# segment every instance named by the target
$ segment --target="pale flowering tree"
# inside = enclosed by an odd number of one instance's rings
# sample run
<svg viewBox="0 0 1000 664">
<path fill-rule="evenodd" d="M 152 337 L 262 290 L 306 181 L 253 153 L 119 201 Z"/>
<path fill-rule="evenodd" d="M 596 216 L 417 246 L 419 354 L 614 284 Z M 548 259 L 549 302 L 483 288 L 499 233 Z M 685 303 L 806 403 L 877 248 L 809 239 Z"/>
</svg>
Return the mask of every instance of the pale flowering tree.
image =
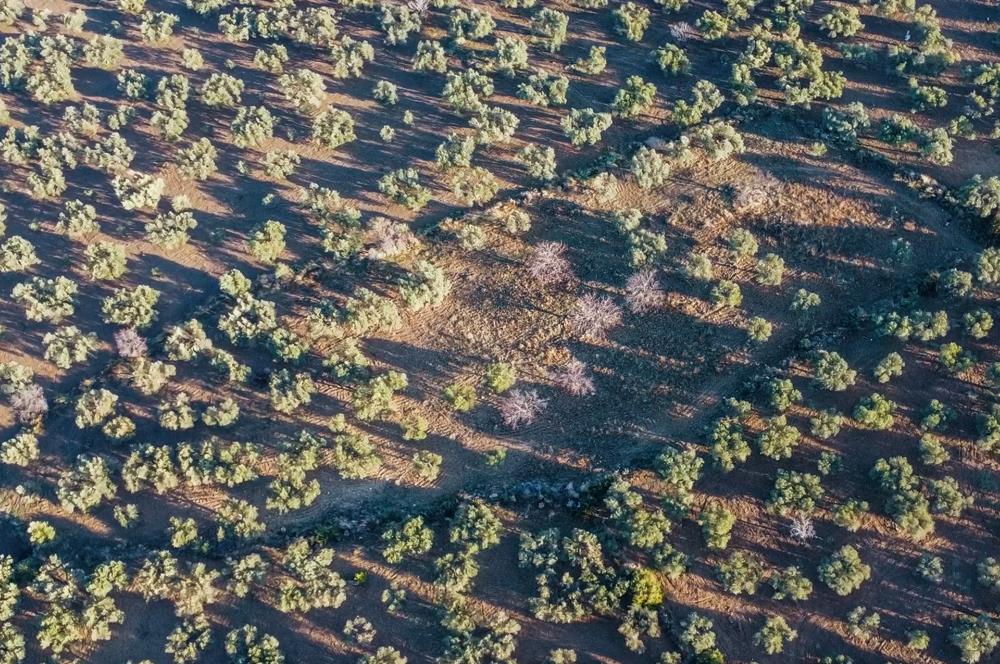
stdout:
<svg viewBox="0 0 1000 664">
<path fill-rule="evenodd" d="M 133 328 L 123 328 L 114 333 L 114 343 L 117 354 L 123 358 L 137 358 L 145 356 L 148 351 L 146 340 Z"/>
<path fill-rule="evenodd" d="M 622 314 L 620 307 L 608 297 L 602 297 L 589 293 L 576 300 L 568 316 L 568 322 L 573 333 L 579 337 L 597 340 L 604 339 L 607 335 L 608 331 L 621 324 Z"/>
<path fill-rule="evenodd" d="M 663 300 L 664 294 L 657 279 L 655 269 L 644 269 L 630 276 L 625 285 L 625 300 L 631 312 L 639 314 L 651 311 L 659 307 Z"/>
<path fill-rule="evenodd" d="M 379 216 L 372 221 L 369 231 L 369 236 L 372 243 L 366 251 L 366 257 L 373 259 L 388 259 L 403 253 L 418 243 L 417 238 L 408 225 Z"/>
<path fill-rule="evenodd" d="M 509 392 L 507 396 L 500 404 L 499 408 L 502 419 L 505 425 L 512 429 L 516 429 L 534 422 L 547 405 L 548 401 L 539 396 L 536 390 L 528 390 L 514 389 Z"/>
<path fill-rule="evenodd" d="M 527 263 L 528 271 L 532 278 L 544 286 L 556 284 L 570 280 L 573 275 L 572 267 L 569 261 L 565 256 L 566 245 L 559 242 L 542 242 L 535 247 Z"/>
<path fill-rule="evenodd" d="M 28 425 L 36 423 L 45 416 L 49 408 L 42 387 L 36 384 L 27 386 L 16 392 L 10 397 L 10 405 L 15 417 L 19 423 Z"/>
<path fill-rule="evenodd" d="M 583 396 L 595 393 L 594 382 L 585 363 L 573 357 L 564 367 L 553 372 L 552 377 L 557 386 L 573 396 Z"/>
</svg>

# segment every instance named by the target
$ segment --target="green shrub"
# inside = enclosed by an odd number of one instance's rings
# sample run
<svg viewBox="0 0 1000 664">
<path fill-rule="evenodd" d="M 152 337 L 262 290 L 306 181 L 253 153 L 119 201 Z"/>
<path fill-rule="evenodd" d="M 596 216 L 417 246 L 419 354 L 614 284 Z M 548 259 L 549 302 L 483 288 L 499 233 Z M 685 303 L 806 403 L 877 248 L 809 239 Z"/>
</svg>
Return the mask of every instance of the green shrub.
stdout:
<svg viewBox="0 0 1000 664">
<path fill-rule="evenodd" d="M 515 384 L 517 376 L 515 367 L 512 363 L 506 362 L 494 362 L 487 366 L 484 375 L 484 379 L 490 390 L 497 394 L 505 392 Z"/>
<path fill-rule="evenodd" d="M 865 501 L 852 498 L 832 509 L 833 518 L 835 523 L 840 526 L 851 532 L 855 532 L 861 528 L 863 515 L 868 511 L 869 504 Z"/>
<path fill-rule="evenodd" d="M 551 53 L 558 52 L 566 39 L 569 20 L 567 15 L 559 11 L 546 7 L 533 14 L 530 25 L 531 31 L 535 35 L 533 39 Z"/>
<path fill-rule="evenodd" d="M 574 147 L 579 147 L 593 145 L 601 141 L 603 133 L 612 125 L 612 117 L 610 113 L 599 113 L 590 108 L 571 109 L 568 115 L 562 119 L 561 125 L 566 135 Z"/>
<path fill-rule="evenodd" d="M 455 383 L 445 388 L 444 393 L 445 399 L 451 404 L 453 409 L 458 412 L 467 412 L 474 408 L 477 398 L 475 388 L 471 386 Z"/>
<path fill-rule="evenodd" d="M 433 544 L 433 532 L 425 525 L 422 517 L 417 516 L 407 520 L 397 528 L 390 528 L 382 534 L 382 539 L 385 544 L 383 548 L 383 556 L 388 563 L 397 564 L 403 561 L 405 557 L 420 555 L 428 552 Z"/>
<path fill-rule="evenodd" d="M 443 460 L 442 456 L 425 450 L 422 450 L 415 453 L 413 457 L 413 466 L 419 477 L 429 482 L 435 481 L 440 474 L 440 467 Z"/>
<path fill-rule="evenodd" d="M 858 403 L 853 412 L 853 417 L 861 425 L 867 428 L 878 430 L 884 430 L 892 428 L 894 421 L 894 414 L 898 407 L 895 403 L 877 393 L 864 398 Z"/>
<path fill-rule="evenodd" d="M 794 449 L 800 442 L 801 434 L 794 426 L 788 423 L 785 415 L 779 415 L 768 419 L 764 428 L 758 438 L 758 447 L 761 454 L 775 460 L 780 460 L 790 458 Z"/>
<path fill-rule="evenodd" d="M 763 626 L 754 636 L 754 644 L 769 655 L 782 653 L 787 643 L 795 640 L 798 635 L 797 631 L 791 628 L 782 616 L 769 616 Z"/>
<path fill-rule="evenodd" d="M 354 128 L 354 121 L 350 114 L 340 109 L 330 107 L 317 115 L 313 123 L 312 132 L 312 140 L 322 146 L 331 149 L 335 149 L 356 139 Z"/>
<path fill-rule="evenodd" d="M 75 301 L 78 289 L 77 285 L 67 277 L 45 278 L 35 276 L 26 281 L 16 284 L 11 292 L 12 299 L 25 307 L 25 315 L 28 320 L 34 321 L 56 323 L 73 314 Z"/>
<path fill-rule="evenodd" d="M 767 509 L 783 516 L 793 513 L 807 516 L 812 514 L 825 493 L 822 487 L 820 478 L 815 475 L 779 469 L 773 488 L 767 502 Z"/>
<path fill-rule="evenodd" d="M 785 412 L 795 404 L 801 402 L 802 398 L 801 392 L 796 388 L 790 379 L 783 379 L 773 378 L 765 386 L 764 390 L 767 395 L 769 404 L 772 408 L 779 412 Z"/>
<path fill-rule="evenodd" d="M 443 303 L 451 289 L 451 283 L 442 269 L 425 260 L 421 260 L 416 263 L 411 271 L 400 280 L 400 295 L 409 310 L 418 311 L 428 306 L 437 306 Z"/>
<path fill-rule="evenodd" d="M 855 7 L 837 7 L 832 11 L 822 16 L 819 21 L 819 25 L 830 39 L 836 39 L 844 37 L 852 37 L 865 28 Z"/>
<path fill-rule="evenodd" d="M 993 653 L 1000 644 L 1000 630 L 990 618 L 984 615 L 974 618 L 966 615 L 959 618 L 949 627 L 949 642 L 960 651 L 962 661 L 969 664 L 974 664 Z"/>
<path fill-rule="evenodd" d="M 616 23 L 616 30 L 630 42 L 637 42 L 641 41 L 650 22 L 650 12 L 647 8 L 630 1 L 626 1 L 613 11 Z"/>
<path fill-rule="evenodd" d="M 665 74 L 675 76 L 690 73 L 691 67 L 690 60 L 682 48 L 673 44 L 665 44 L 655 51 L 654 58 L 661 71 Z"/>
<path fill-rule="evenodd" d="M 776 600 L 782 600 L 789 599 L 795 601 L 802 601 L 808 599 L 813 589 L 813 584 L 808 578 L 804 576 L 800 568 L 794 566 L 790 566 L 772 573 L 770 583 L 774 591 L 772 597 Z"/>
<path fill-rule="evenodd" d="M 755 594 L 765 575 L 765 569 L 762 560 L 754 554 L 743 551 L 736 551 L 716 566 L 716 573 L 720 582 L 727 591 L 737 595 L 744 594 L 751 595 Z"/>
<path fill-rule="evenodd" d="M 836 352 L 817 351 L 814 372 L 814 377 L 818 384 L 825 389 L 832 391 L 843 391 L 855 384 L 857 372 L 849 367 L 845 359 Z"/>
<path fill-rule="evenodd" d="M 858 589 L 866 581 L 870 578 L 871 568 L 863 563 L 857 551 L 853 546 L 845 545 L 823 560 L 818 569 L 820 580 L 838 595 L 845 596 Z"/>
<path fill-rule="evenodd" d="M 418 211 L 427 205 L 431 198 L 431 193 L 428 188 L 420 184 L 420 177 L 415 168 L 402 168 L 391 172 L 381 178 L 378 183 L 379 191 L 396 203 L 414 211 Z"/>
<path fill-rule="evenodd" d="M 713 502 L 704 508 L 699 518 L 703 536 L 709 549 L 718 550 L 724 550 L 727 546 L 731 535 L 731 531 L 736 522 L 736 516 L 721 503 Z"/>
<path fill-rule="evenodd" d="M 112 324 L 141 329 L 148 327 L 157 317 L 156 305 L 160 296 L 159 292 L 145 285 L 141 285 L 132 289 L 124 288 L 117 289 L 102 302 L 102 313 L 105 321 Z"/>
</svg>

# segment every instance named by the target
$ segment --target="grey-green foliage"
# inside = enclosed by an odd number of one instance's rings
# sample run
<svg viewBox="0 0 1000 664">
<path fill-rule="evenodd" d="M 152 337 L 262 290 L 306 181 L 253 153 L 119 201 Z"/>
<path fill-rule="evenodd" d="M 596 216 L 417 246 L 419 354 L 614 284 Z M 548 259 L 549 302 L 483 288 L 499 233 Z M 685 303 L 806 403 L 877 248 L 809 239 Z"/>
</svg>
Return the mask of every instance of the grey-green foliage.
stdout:
<svg viewBox="0 0 1000 664">
<path fill-rule="evenodd" d="M 351 403 L 355 410 L 355 415 L 363 421 L 371 421 L 385 416 L 394 412 L 392 397 L 407 386 L 408 382 L 406 374 L 395 371 L 390 371 L 374 377 L 356 387 L 351 395 Z"/>
<path fill-rule="evenodd" d="M 951 644 L 960 651 L 962 661 L 968 664 L 975 664 L 993 653 L 1000 644 L 1000 627 L 985 614 L 974 618 L 970 616 L 962 616 L 950 626 L 948 638 Z"/>
<path fill-rule="evenodd" d="M 421 15 L 406 5 L 399 5 L 384 3 L 382 7 L 381 26 L 384 33 L 386 43 L 390 45 L 402 45 L 407 43 L 411 33 L 420 31 L 421 23 Z"/>
<path fill-rule="evenodd" d="M 484 107 L 479 108 L 477 116 L 469 121 L 470 126 L 476 130 L 476 140 L 478 144 L 486 146 L 508 142 L 513 136 L 520 122 L 515 114 L 501 107 Z"/>
<path fill-rule="evenodd" d="M 115 280 L 119 278 L 125 273 L 127 259 L 124 246 L 116 243 L 99 241 L 87 246 L 84 252 L 85 268 L 88 275 L 92 280 Z"/>
<path fill-rule="evenodd" d="M 766 653 L 770 655 L 782 653 L 787 643 L 796 639 L 798 635 L 797 631 L 791 628 L 782 616 L 769 616 L 762 627 L 754 636 L 754 643 Z"/>
<path fill-rule="evenodd" d="M 433 543 L 433 533 L 424 523 L 423 517 L 418 516 L 409 519 L 399 526 L 386 530 L 382 535 L 382 539 L 385 544 L 383 548 L 383 556 L 388 563 L 397 564 L 403 561 L 406 557 L 424 554 L 429 551 Z"/>
<path fill-rule="evenodd" d="M 822 561 L 818 570 L 819 578 L 838 595 L 845 596 L 858 589 L 871 575 L 871 568 L 862 561 L 860 556 L 855 548 L 849 545 L 844 545 Z"/>
<path fill-rule="evenodd" d="M 157 407 L 158 422 L 161 427 L 169 431 L 187 430 L 193 428 L 196 423 L 196 414 L 190 402 L 190 396 L 185 392 L 179 392 L 171 398 L 163 400 Z"/>
<path fill-rule="evenodd" d="M 825 389 L 832 391 L 843 391 L 855 384 L 857 375 L 856 371 L 850 368 L 847 362 L 839 353 L 822 350 L 817 352 L 815 363 L 814 376 L 818 384 Z"/>
<path fill-rule="evenodd" d="M 615 611 L 628 590 L 628 581 L 619 576 L 613 566 L 609 564 L 602 546 L 596 535 L 581 529 L 575 529 L 568 535 L 563 535 L 555 527 L 535 534 L 526 533 L 521 536 L 518 557 L 521 566 L 536 571 L 537 594 L 530 600 L 530 608 L 537 619 L 560 623 L 574 622 L 596 614 L 608 614 Z"/>
<path fill-rule="evenodd" d="M 26 281 L 16 284 L 11 292 L 12 299 L 25 307 L 25 316 L 32 321 L 43 321 L 56 323 L 73 314 L 76 297 L 78 289 L 76 283 L 65 277 L 46 278 L 35 276 Z"/>
<path fill-rule="evenodd" d="M 564 132 L 574 147 L 593 145 L 600 142 L 604 132 L 612 125 L 612 114 L 604 112 L 598 112 L 591 108 L 575 109 L 570 110 L 568 115 L 564 116 L 561 123 Z"/>
<path fill-rule="evenodd" d="M 721 280 L 713 286 L 709 294 L 709 299 L 715 307 L 739 307 L 742 303 L 742 292 L 738 284 L 730 280 Z"/>
<path fill-rule="evenodd" d="M 716 575 L 725 590 L 733 594 L 741 594 L 754 595 L 764 579 L 765 573 L 764 563 L 761 558 L 755 554 L 744 551 L 735 551 L 727 558 L 720 561 L 716 566 Z"/>
<path fill-rule="evenodd" d="M 165 187 L 164 179 L 137 172 L 127 172 L 114 177 L 112 184 L 115 193 L 124 209 L 129 210 L 156 209 Z"/>
<path fill-rule="evenodd" d="M 379 190 L 394 202 L 414 211 L 418 211 L 427 205 L 431 198 L 431 193 L 429 189 L 420 183 L 420 176 L 415 168 L 400 168 L 387 174 L 380 179 L 378 184 Z"/>
<path fill-rule="evenodd" d="M 861 22 L 858 10 L 853 7 L 838 7 L 823 16 L 819 19 L 819 24 L 829 38 L 834 39 L 845 37 L 851 37 L 864 29 L 864 24 Z"/>
<path fill-rule="evenodd" d="M 590 46 L 587 56 L 579 58 L 570 66 L 573 70 L 583 74 L 587 74 L 595 76 L 604 72 L 607 66 L 606 53 L 606 46 Z"/>
<path fill-rule="evenodd" d="M 107 463 L 103 457 L 93 455 L 78 457 L 74 466 L 62 475 L 58 482 L 56 493 L 61 506 L 69 512 L 87 512 L 97 507 L 106 500 L 113 499 L 117 491 Z"/>
<path fill-rule="evenodd" d="M 312 133 L 313 141 L 327 148 L 334 149 L 355 140 L 354 121 L 350 114 L 340 109 L 329 107 L 318 115 L 313 122 Z"/>
<path fill-rule="evenodd" d="M 770 495 L 767 501 L 767 509 L 783 516 L 791 514 L 808 516 L 812 514 L 825 493 L 818 476 L 807 473 L 779 469 Z"/>
<path fill-rule="evenodd" d="M 40 262 L 33 244 L 21 236 L 13 235 L 0 242 L 0 273 L 26 271 Z"/>
<path fill-rule="evenodd" d="M 534 40 L 552 53 L 558 52 L 566 40 L 569 19 L 567 15 L 555 9 L 544 7 L 533 15 L 530 23 L 531 31 L 535 35 Z"/>
<path fill-rule="evenodd" d="M 698 124 L 708 115 L 716 111 L 723 103 L 724 97 L 718 87 L 706 80 L 699 80 L 692 89 L 692 96 L 691 101 L 679 100 L 675 102 L 672 113 L 673 120 L 682 127 L 690 127 Z"/>
<path fill-rule="evenodd" d="M 879 383 L 888 383 L 893 377 L 897 377 L 902 375 L 905 364 L 902 358 L 898 353 L 891 352 L 877 364 L 873 370 L 873 374 Z"/>
<path fill-rule="evenodd" d="M 566 103 L 569 81 L 565 76 L 552 74 L 542 69 L 538 69 L 517 86 L 517 97 L 525 100 L 534 105 L 544 107 L 558 105 L 562 105 Z"/>
<path fill-rule="evenodd" d="M 142 329 L 148 327 L 157 317 L 156 305 L 161 294 L 150 286 L 140 285 L 132 289 L 126 288 L 118 288 L 105 298 L 102 303 L 102 313 L 106 322 L 123 326 Z"/>
<path fill-rule="evenodd" d="M 658 66 L 663 73 L 672 76 L 676 76 L 690 73 L 691 67 L 691 63 L 683 48 L 674 44 L 665 44 L 655 51 L 654 58 Z"/>
<path fill-rule="evenodd" d="M 455 197 L 464 204 L 470 206 L 484 205 L 494 199 L 499 190 L 500 184 L 496 177 L 488 169 L 478 166 L 456 169 L 451 176 L 451 190 Z"/>
<path fill-rule="evenodd" d="M 293 373 L 287 369 L 282 369 L 271 374 L 269 385 L 271 404 L 274 409 L 281 413 L 290 414 L 303 405 L 311 403 L 311 397 L 315 390 L 315 385 L 309 373 L 305 372 Z"/>
<path fill-rule="evenodd" d="M 255 52 L 253 62 L 255 66 L 265 71 L 275 74 L 281 74 L 284 70 L 284 65 L 288 62 L 289 58 L 286 47 L 281 44 L 271 44 L 259 49 Z"/>
<path fill-rule="evenodd" d="M 650 23 L 651 14 L 648 8 L 630 1 L 621 4 L 613 13 L 616 23 L 616 29 L 627 41 L 634 42 L 641 41 Z"/>
<path fill-rule="evenodd" d="M 242 627 L 234 629 L 227 633 L 225 644 L 225 649 L 234 664 L 284 664 L 285 658 L 280 646 L 280 642 L 272 635 L 265 633 L 259 633 L 257 627 L 252 625 L 243 625 Z"/>
<path fill-rule="evenodd" d="M 418 44 L 412 63 L 412 66 L 415 71 L 428 71 L 438 73 L 445 73 L 447 70 L 447 58 L 443 47 L 439 41 L 435 40 L 421 40 Z"/>
<path fill-rule="evenodd" d="M 29 466 L 39 458 L 38 437 L 29 432 L 21 432 L 0 443 L 0 462 L 11 465 L 25 467 Z M 3 605 L 2 598 L 4 593 L 0 592 L 0 616 L 4 613 L 2 609 Z"/>
<path fill-rule="evenodd" d="M 93 333 L 84 333 L 74 326 L 65 326 L 48 333 L 42 338 L 45 349 L 44 358 L 52 362 L 59 368 L 66 369 L 75 364 L 86 362 L 98 347 L 97 335 Z"/>
<path fill-rule="evenodd" d="M 486 74 L 474 68 L 470 68 L 457 72 L 448 72 L 442 95 L 452 109 L 459 113 L 471 113 L 478 112 L 483 106 L 483 100 L 493 94 L 495 89 L 492 79 Z"/>
<path fill-rule="evenodd" d="M 318 112 L 323 106 L 326 88 L 322 77 L 317 73 L 305 67 L 300 67 L 291 72 L 283 74 L 278 77 L 278 84 L 287 100 L 297 112 L 308 115 Z"/>
<path fill-rule="evenodd" d="M 505 36 L 497 39 L 494 45 L 494 57 L 492 69 L 506 76 L 512 77 L 527 67 L 529 58 L 527 44 L 524 40 L 511 36 Z"/>
<path fill-rule="evenodd" d="M 199 225 L 192 212 L 188 210 L 174 210 L 159 214 L 146 227 L 146 237 L 149 242 L 166 249 L 177 249 L 186 244 L 190 239 L 190 232 Z"/>
<path fill-rule="evenodd" d="M 217 150 L 208 138 L 202 137 L 191 144 L 186 148 L 180 150 L 177 155 L 177 170 L 186 177 L 202 181 L 208 178 L 217 171 L 216 161 L 218 154 Z"/>
<path fill-rule="evenodd" d="M 272 137 L 275 122 L 272 115 L 265 107 L 258 106 L 240 107 L 231 125 L 234 145 L 242 148 L 255 147 L 264 141 Z"/>
<path fill-rule="evenodd" d="M 502 530 L 502 523 L 487 503 L 480 500 L 472 500 L 461 503 L 449 523 L 449 540 L 460 545 L 466 551 L 474 553 L 491 548 L 499 543 Z"/>
<path fill-rule="evenodd" d="M 899 406 L 879 393 L 875 393 L 864 398 L 858 403 L 853 412 L 853 416 L 861 425 L 871 429 L 882 430 L 891 428 L 894 423 L 894 414 Z"/>
<path fill-rule="evenodd" d="M 699 517 L 699 521 L 707 548 L 715 550 L 724 550 L 728 545 L 732 529 L 736 522 L 736 516 L 720 502 L 712 502 L 703 509 Z"/>
<path fill-rule="evenodd" d="M 259 260 L 265 263 L 272 263 L 276 262 L 285 248 L 286 227 L 282 223 L 272 220 L 267 220 L 250 231 L 248 243 L 251 254 Z"/>
<path fill-rule="evenodd" d="M 656 93 L 655 85 L 646 81 L 641 76 L 633 75 L 627 78 L 612 100 L 611 107 L 616 116 L 629 119 L 634 118 L 646 112 L 652 107 Z"/>
<path fill-rule="evenodd" d="M 775 460 L 780 460 L 790 458 L 794 449 L 799 443 L 801 439 L 801 435 L 794 425 L 789 423 L 784 415 L 779 415 L 768 419 L 758 439 L 758 446 L 761 454 Z"/>
<path fill-rule="evenodd" d="M 780 600 L 802 601 L 809 598 L 813 590 L 813 584 L 802 572 L 800 568 L 795 566 L 790 566 L 783 569 L 774 571 L 771 576 L 770 582 L 773 590 L 773 599 Z"/>
<path fill-rule="evenodd" d="M 467 40 L 480 40 L 490 35 L 496 27 L 496 22 L 488 12 L 474 7 L 464 8 L 460 7 L 450 11 L 448 29 L 450 37 L 458 44 L 462 44 Z"/>
<path fill-rule="evenodd" d="M 345 36 L 340 40 L 333 44 L 330 49 L 331 72 L 334 77 L 340 79 L 360 77 L 365 64 L 374 60 L 375 54 L 374 49 L 368 41 L 354 39 Z M 418 54 L 420 49 L 418 44 Z"/>
<path fill-rule="evenodd" d="M 518 152 L 517 157 L 530 177 L 545 181 L 556 179 L 556 161 L 554 148 L 533 143 L 528 143 Z"/>
</svg>

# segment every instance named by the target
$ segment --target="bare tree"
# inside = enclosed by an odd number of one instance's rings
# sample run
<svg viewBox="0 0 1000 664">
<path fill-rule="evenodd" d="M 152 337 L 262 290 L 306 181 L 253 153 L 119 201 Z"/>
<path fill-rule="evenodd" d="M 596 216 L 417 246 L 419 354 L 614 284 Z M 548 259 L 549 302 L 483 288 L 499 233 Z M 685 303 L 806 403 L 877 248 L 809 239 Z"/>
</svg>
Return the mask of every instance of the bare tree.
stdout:
<svg viewBox="0 0 1000 664">
<path fill-rule="evenodd" d="M 23 424 L 34 424 L 44 417 L 49 408 L 41 385 L 34 384 L 26 387 L 13 394 L 10 400 L 10 404 L 17 421 Z"/>
<path fill-rule="evenodd" d="M 654 269 L 644 269 L 630 276 L 625 286 L 625 296 L 629 309 L 634 313 L 642 314 L 658 308 L 662 302 L 664 294 L 659 285 Z"/>
<path fill-rule="evenodd" d="M 566 245 L 559 242 L 542 242 L 536 246 L 527 262 L 529 274 L 538 282 L 543 285 L 550 285 L 567 281 L 573 277 L 572 267 L 565 255 Z"/>
<path fill-rule="evenodd" d="M 813 539 L 816 535 L 815 525 L 809 517 L 805 516 L 796 516 L 792 521 L 789 527 L 790 534 L 796 539 L 803 541 Z"/>
<path fill-rule="evenodd" d="M 568 321 L 573 332 L 580 337 L 598 340 L 605 338 L 609 330 L 619 325 L 622 319 L 622 313 L 620 307 L 612 301 L 610 297 L 601 297 L 588 293 L 576 301 L 569 314 Z"/>
<path fill-rule="evenodd" d="M 573 357 L 565 366 L 553 373 L 552 377 L 555 383 L 562 389 L 574 396 L 581 396 L 593 394 L 595 390 L 593 379 L 589 373 L 587 364 Z"/>
<path fill-rule="evenodd" d="M 510 391 L 499 407 L 501 416 L 505 425 L 513 429 L 533 423 L 541 412 L 547 405 L 548 401 L 539 396 L 536 390 L 524 390 L 516 389 Z"/>
<path fill-rule="evenodd" d="M 124 328 L 117 331 L 114 335 L 114 342 L 116 351 L 120 357 L 127 358 L 137 358 L 145 356 L 148 351 L 146 340 L 133 328 Z"/>
</svg>

